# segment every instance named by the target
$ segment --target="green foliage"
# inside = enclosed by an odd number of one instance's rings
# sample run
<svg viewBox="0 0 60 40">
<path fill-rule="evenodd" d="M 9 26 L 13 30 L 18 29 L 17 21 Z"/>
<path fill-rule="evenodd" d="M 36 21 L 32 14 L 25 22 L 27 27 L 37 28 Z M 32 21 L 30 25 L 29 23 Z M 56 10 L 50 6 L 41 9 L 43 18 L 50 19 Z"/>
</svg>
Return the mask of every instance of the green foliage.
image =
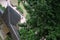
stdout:
<svg viewBox="0 0 60 40">
<path fill-rule="evenodd" d="M 21 0 L 18 0 L 18 6 L 20 4 Z"/>
<path fill-rule="evenodd" d="M 22 14 L 23 12 L 23 11 L 19 5 L 17 8 L 17 10 L 19 10 Z"/>
<path fill-rule="evenodd" d="M 0 35 L 0 40 L 2 40 L 1 36 Z"/>
<path fill-rule="evenodd" d="M 18 0 L 18 6 L 19 6 L 21 1 L 24 1 L 22 0 Z"/>
<path fill-rule="evenodd" d="M 5 40 L 12 40 L 12 38 L 8 35 Z"/>
<path fill-rule="evenodd" d="M 35 36 L 34 35 L 34 31 L 32 29 L 30 30 L 26 28 L 22 28 L 20 31 L 20 36 L 21 40 L 34 40 Z M 23 34 L 23 35 L 22 36 L 22 34 Z"/>
<path fill-rule="evenodd" d="M 42 38 L 44 36 L 47 40 L 60 40 L 60 3 L 59 0 L 26 0 L 28 2 L 29 5 L 27 6 L 24 4 L 25 7 L 30 16 L 30 19 L 27 21 L 27 24 L 28 26 L 27 27 L 28 27 L 29 31 L 25 29 L 23 31 L 19 31 L 22 32 L 21 34 L 21 36 L 23 36 L 22 38 L 26 37 L 25 39 L 22 40 L 25 40 L 26 39 L 26 40 L 30 40 L 30 39 L 28 39 L 28 37 L 31 38 L 31 40 L 40 40 L 40 38 Z M 34 30 L 34 31 L 37 31 L 37 34 L 35 34 L 35 32 L 34 32 L 33 33 L 31 32 L 32 35 L 34 33 L 34 35 L 30 37 L 29 37 L 30 36 L 30 34 L 27 34 L 32 29 L 32 31 Z M 32 37 L 34 36 L 34 38 L 31 38 Z M 24 29 L 22 28 L 21 30 Z M 35 30 L 38 29 L 38 30 Z M 25 31 L 23 32 L 23 31 Z M 24 33 L 24 32 L 26 32 Z M 24 36 L 24 35 L 26 35 Z M 27 37 L 27 36 L 29 36 Z M 26 30 L 26 31 L 25 30 Z"/>
<path fill-rule="evenodd" d="M 0 9 L 4 11 L 5 9 L 6 8 L 2 7 L 2 5 L 0 5 Z"/>
</svg>

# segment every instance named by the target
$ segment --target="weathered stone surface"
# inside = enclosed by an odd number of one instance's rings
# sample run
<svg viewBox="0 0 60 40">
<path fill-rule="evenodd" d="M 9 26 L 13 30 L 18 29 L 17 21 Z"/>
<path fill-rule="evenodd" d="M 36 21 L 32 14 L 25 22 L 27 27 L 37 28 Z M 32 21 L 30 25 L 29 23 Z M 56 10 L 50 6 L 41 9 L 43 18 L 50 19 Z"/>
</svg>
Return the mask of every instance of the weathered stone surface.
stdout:
<svg viewBox="0 0 60 40">
<path fill-rule="evenodd" d="M 1 5 L 6 8 L 7 7 L 7 3 L 6 0 L 0 0 L 0 5 Z"/>
<path fill-rule="evenodd" d="M 9 0 L 9 3 L 13 6 L 18 6 L 18 0 Z M 6 8 L 8 3 L 7 2 L 6 0 L 0 0 L 0 5 L 1 5 Z"/>
<path fill-rule="evenodd" d="M 3 21 L 2 21 L 0 17 L 0 36 L 2 39 L 3 40 L 6 38 L 7 34 L 9 31 L 7 27 Z"/>
<path fill-rule="evenodd" d="M 13 6 L 18 6 L 18 0 L 12 0 L 10 1 Z"/>
</svg>

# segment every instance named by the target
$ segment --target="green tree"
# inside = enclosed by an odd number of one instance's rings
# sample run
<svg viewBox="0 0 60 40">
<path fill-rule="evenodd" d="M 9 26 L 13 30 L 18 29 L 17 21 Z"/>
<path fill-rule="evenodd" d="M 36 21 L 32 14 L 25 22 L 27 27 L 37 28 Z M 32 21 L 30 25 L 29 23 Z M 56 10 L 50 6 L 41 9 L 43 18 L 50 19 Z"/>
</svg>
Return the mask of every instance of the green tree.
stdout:
<svg viewBox="0 0 60 40">
<path fill-rule="evenodd" d="M 30 15 L 30 19 L 27 21 L 27 27 L 25 27 L 26 29 L 24 29 L 23 31 L 20 31 L 20 32 L 23 32 L 21 33 L 21 36 L 23 36 L 23 37 L 20 38 L 23 38 L 26 37 L 26 40 L 40 40 L 42 37 L 45 37 L 47 40 L 60 40 L 60 18 L 59 18 L 60 17 L 60 3 L 59 0 L 26 0 L 29 5 L 26 5 L 24 4 L 25 7 L 29 14 Z M 32 32 L 31 33 L 27 34 L 28 32 L 32 30 Z M 31 35 L 31 37 L 29 37 L 30 36 L 30 34 L 34 34 L 33 36 Z M 24 31 L 26 34 L 24 34 Z M 26 35 L 26 36 L 23 36 L 23 35 Z M 28 39 L 28 36 L 30 39 Z M 26 30 L 25 32 L 24 30 Z M 34 36 L 34 38 L 32 38 Z M 25 40 L 25 39 L 22 39 Z M 33 33 L 32 33 L 33 32 Z"/>
</svg>

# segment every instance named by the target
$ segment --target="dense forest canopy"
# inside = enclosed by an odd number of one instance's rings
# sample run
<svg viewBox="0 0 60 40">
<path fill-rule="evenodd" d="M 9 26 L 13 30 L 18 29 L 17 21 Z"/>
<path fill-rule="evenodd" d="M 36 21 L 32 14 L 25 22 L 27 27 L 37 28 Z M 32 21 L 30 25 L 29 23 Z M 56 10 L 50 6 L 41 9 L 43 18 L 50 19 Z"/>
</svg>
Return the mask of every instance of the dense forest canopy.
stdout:
<svg viewBox="0 0 60 40">
<path fill-rule="evenodd" d="M 60 3 L 59 0 L 25 0 L 29 5 L 27 5 L 24 3 L 24 5 L 27 11 L 29 13 L 30 16 L 30 19 L 27 21 L 27 28 L 26 27 L 22 29 L 23 31 L 21 31 L 22 33 L 21 32 L 22 40 L 40 40 L 42 37 L 46 38 L 47 40 L 60 40 L 60 29 L 59 28 L 60 28 L 60 18 L 59 17 L 60 17 L 60 11 L 59 10 L 60 10 Z M 26 30 L 24 31 L 24 30 Z M 22 33 L 23 33 L 23 34 Z M 24 38 L 24 39 L 23 39 Z"/>
</svg>

